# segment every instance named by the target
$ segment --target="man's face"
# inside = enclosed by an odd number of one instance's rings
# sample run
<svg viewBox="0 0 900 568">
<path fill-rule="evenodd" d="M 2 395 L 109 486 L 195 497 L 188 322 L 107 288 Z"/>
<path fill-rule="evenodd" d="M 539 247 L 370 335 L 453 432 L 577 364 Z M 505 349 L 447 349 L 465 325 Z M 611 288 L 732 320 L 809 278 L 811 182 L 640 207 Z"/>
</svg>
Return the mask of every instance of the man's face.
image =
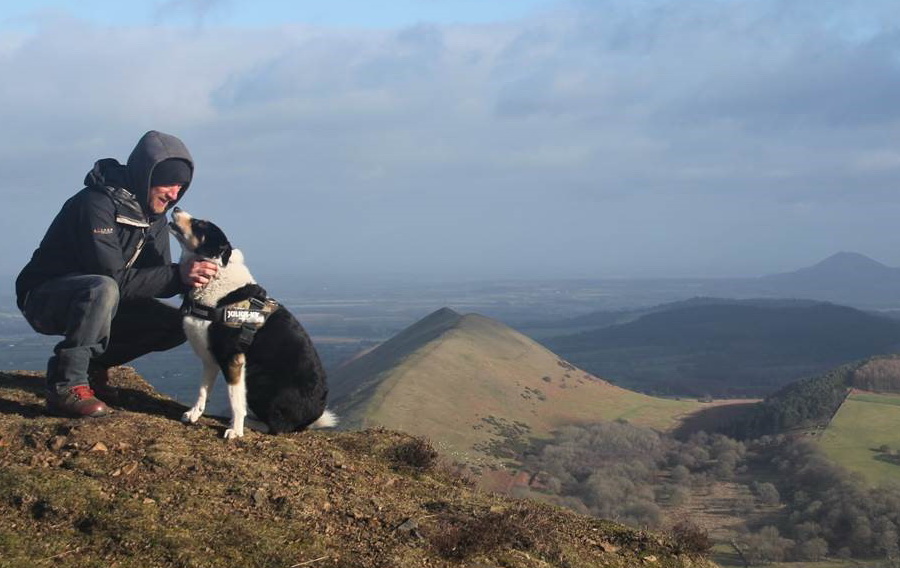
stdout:
<svg viewBox="0 0 900 568">
<path fill-rule="evenodd" d="M 174 185 L 160 186 L 154 186 L 149 189 L 149 206 L 151 211 L 156 214 L 163 214 L 171 204 L 177 199 L 182 187 L 179 183 Z"/>
</svg>

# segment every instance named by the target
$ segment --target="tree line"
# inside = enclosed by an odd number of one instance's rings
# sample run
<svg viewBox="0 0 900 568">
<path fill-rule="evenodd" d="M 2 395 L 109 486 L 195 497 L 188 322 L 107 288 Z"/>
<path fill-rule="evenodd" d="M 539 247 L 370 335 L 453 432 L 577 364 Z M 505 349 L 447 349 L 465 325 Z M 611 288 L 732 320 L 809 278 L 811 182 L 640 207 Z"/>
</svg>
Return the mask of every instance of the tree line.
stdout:
<svg viewBox="0 0 900 568">
<path fill-rule="evenodd" d="M 732 543 L 750 565 L 779 561 L 817 561 L 827 556 L 849 558 L 880 558 L 887 562 L 900 562 L 900 486 L 871 488 L 860 478 L 830 461 L 811 441 L 782 435 L 766 436 L 750 441 L 739 441 L 721 434 L 698 433 L 683 441 L 621 421 L 562 428 L 550 442 L 531 447 L 521 459 L 533 476 L 532 494 L 581 512 L 635 526 L 663 529 L 664 509 L 683 505 L 695 494 L 722 480 L 744 484 L 747 496 L 735 500 L 735 514 L 755 518 Z M 748 472 L 769 471 L 771 480 L 754 479 Z"/>
<path fill-rule="evenodd" d="M 822 375 L 797 381 L 782 388 L 771 395 L 744 414 L 719 429 L 727 435 L 740 439 L 754 439 L 759 437 L 812 426 L 825 426 L 842 404 L 850 390 L 854 374 L 861 364 L 857 362 L 841 366 Z"/>
</svg>

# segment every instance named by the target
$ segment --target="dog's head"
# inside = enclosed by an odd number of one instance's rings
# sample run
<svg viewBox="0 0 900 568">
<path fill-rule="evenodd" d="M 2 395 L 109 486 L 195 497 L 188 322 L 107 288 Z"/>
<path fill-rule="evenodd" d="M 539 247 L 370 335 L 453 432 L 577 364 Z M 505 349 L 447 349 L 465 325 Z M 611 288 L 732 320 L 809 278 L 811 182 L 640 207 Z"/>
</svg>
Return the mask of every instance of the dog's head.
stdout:
<svg viewBox="0 0 900 568">
<path fill-rule="evenodd" d="M 175 206 L 172 212 L 172 220 L 169 224 L 170 230 L 184 250 L 205 258 L 213 259 L 220 258 L 223 266 L 227 265 L 231 257 L 233 249 L 223 231 L 216 225 L 209 221 L 194 218 L 187 212 Z"/>
</svg>

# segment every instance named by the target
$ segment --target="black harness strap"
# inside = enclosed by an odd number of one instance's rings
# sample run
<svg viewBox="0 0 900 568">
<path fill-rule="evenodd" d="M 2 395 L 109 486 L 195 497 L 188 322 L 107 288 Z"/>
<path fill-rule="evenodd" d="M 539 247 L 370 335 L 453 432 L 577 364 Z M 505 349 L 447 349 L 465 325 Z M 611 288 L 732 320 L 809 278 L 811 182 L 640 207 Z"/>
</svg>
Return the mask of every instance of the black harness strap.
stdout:
<svg viewBox="0 0 900 568">
<path fill-rule="evenodd" d="M 211 307 L 198 303 L 186 296 L 180 310 L 183 316 L 188 315 L 241 330 L 238 341 L 241 348 L 246 349 L 252 342 L 258 330 L 264 326 L 268 318 L 279 306 L 276 300 L 269 298 L 263 300 L 256 298 L 251 298 L 220 307 Z"/>
</svg>

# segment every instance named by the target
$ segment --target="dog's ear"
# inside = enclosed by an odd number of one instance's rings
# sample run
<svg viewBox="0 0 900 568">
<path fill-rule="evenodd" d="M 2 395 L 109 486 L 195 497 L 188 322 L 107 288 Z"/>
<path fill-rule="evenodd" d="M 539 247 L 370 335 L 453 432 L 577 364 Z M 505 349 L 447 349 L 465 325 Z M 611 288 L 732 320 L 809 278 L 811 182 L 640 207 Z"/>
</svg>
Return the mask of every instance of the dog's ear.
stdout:
<svg viewBox="0 0 900 568">
<path fill-rule="evenodd" d="M 196 221 L 197 225 L 195 232 L 201 235 L 201 242 L 195 251 L 198 255 L 210 258 L 221 258 L 223 266 L 228 264 L 232 253 L 232 246 L 222 230 L 212 222 L 204 221 Z"/>
</svg>

